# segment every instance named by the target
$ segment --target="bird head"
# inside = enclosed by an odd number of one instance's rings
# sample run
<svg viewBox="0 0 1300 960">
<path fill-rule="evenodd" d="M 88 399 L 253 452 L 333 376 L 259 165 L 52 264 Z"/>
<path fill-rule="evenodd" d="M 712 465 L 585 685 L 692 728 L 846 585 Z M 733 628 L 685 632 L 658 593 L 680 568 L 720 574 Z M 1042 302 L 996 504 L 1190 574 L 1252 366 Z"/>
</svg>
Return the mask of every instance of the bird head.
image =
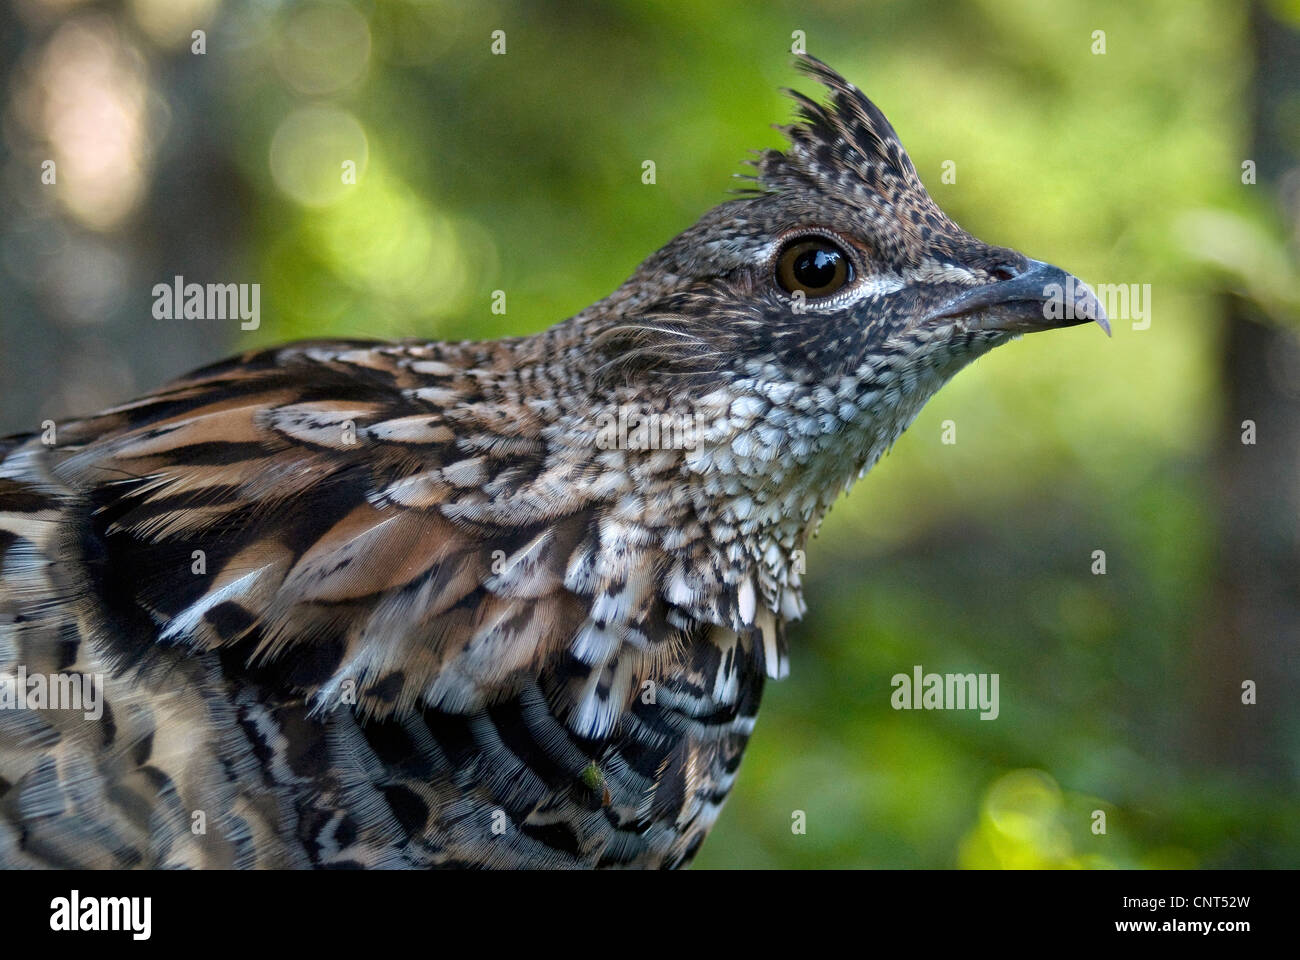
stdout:
<svg viewBox="0 0 1300 960">
<path fill-rule="evenodd" d="M 778 370 L 796 383 L 847 375 L 881 357 L 923 356 L 952 373 L 977 356 L 1024 333 L 1096 321 L 1109 333 L 1105 312 L 1085 284 L 1064 271 L 1011 249 L 985 243 L 958 227 L 931 198 L 888 119 L 855 87 L 816 58 L 802 55 L 798 67 L 827 86 L 830 101 L 823 105 L 796 91 L 787 91 L 798 105 L 798 122 L 782 129 L 790 141 L 787 150 L 765 150 L 754 163 L 753 186 L 736 199 L 716 207 L 649 259 L 611 300 L 621 305 L 619 321 L 604 333 L 614 369 L 725 376 L 754 363 Z"/>
<path fill-rule="evenodd" d="M 698 490 L 694 509 L 737 564 L 748 553 L 789 587 L 779 555 L 799 547 L 841 491 L 869 469 L 941 386 L 967 362 L 1023 334 L 1096 320 L 1109 334 L 1106 315 L 1087 285 L 1054 266 L 979 240 L 956 225 L 931 198 L 888 119 L 864 94 L 820 61 L 804 55 L 798 66 L 829 90 L 825 104 L 790 90 L 799 110 L 785 149 L 760 153 L 746 191 L 712 210 L 646 261 L 617 292 L 580 319 L 597 324 L 590 340 L 601 360 L 598 369 L 640 400 L 704 411 L 702 441 L 683 457 Z"/>
</svg>

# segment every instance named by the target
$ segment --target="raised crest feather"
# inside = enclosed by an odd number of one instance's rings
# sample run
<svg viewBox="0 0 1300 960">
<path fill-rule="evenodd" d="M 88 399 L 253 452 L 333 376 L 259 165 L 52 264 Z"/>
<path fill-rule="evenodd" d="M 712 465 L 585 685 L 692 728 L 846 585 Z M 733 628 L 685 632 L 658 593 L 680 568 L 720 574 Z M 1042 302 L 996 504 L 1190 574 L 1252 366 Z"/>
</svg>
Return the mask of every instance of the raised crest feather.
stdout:
<svg viewBox="0 0 1300 960">
<path fill-rule="evenodd" d="M 796 59 L 796 67 L 807 76 L 823 84 L 830 97 L 824 104 L 795 89 L 784 90 L 796 104 L 797 123 L 779 127 L 790 141 L 786 151 L 767 150 L 757 162 L 760 181 L 771 190 L 789 189 L 792 179 L 820 183 L 839 175 L 850 175 L 875 190 L 892 179 L 909 188 L 923 189 L 912 163 L 895 130 L 882 111 L 854 85 L 817 58 L 804 53 Z"/>
</svg>

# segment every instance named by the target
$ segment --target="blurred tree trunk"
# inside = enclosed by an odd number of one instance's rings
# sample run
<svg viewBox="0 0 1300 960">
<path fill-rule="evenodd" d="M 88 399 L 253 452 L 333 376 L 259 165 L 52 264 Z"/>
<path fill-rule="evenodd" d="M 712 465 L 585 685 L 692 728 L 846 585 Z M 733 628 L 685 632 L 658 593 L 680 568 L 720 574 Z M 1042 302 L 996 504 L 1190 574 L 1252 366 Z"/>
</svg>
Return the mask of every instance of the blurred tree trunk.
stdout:
<svg viewBox="0 0 1300 960">
<path fill-rule="evenodd" d="M 3 116 L 3 173 L 0 182 L 0 332 L 0 435 L 41 430 L 41 420 L 83 415 L 120 402 L 227 353 L 238 325 L 199 321 L 159 321 L 152 316 L 153 286 L 179 275 L 198 282 L 234 281 L 239 238 L 245 233 L 244 189 L 220 138 L 221 104 L 213 102 L 219 80 L 206 57 L 192 56 L 187 48 L 161 50 L 135 25 L 126 4 L 102 4 L 79 8 L 0 3 L 0 112 Z M 79 73 L 97 75 L 109 103 L 136 105 L 137 83 L 143 90 L 138 106 L 144 131 L 133 157 L 145 178 L 142 197 L 126 217 L 109 225 L 81 222 L 64 201 L 76 175 L 60 163 L 54 184 L 42 182 L 42 164 L 54 157 L 50 103 L 83 91 L 69 78 Z M 75 138 L 63 133 L 65 147 L 111 155 L 110 145 L 122 143 L 123 131 L 110 110 L 77 114 Z M 100 71 L 107 61 L 120 69 Z M 51 93 L 55 76 L 63 86 Z"/>
<path fill-rule="evenodd" d="M 1222 767 L 1255 770 L 1281 778 L 1295 775 L 1297 693 L 1300 688 L 1300 344 L 1295 326 L 1286 327 L 1241 296 L 1227 296 L 1221 373 L 1226 407 L 1213 457 L 1213 491 L 1218 528 L 1211 607 L 1191 661 L 1197 697 L 1189 748 L 1203 762 Z M 1257 64 L 1253 109 L 1255 126 L 1249 158 L 1257 163 L 1258 185 L 1240 188 L 1264 190 L 1279 204 L 1295 254 L 1300 167 L 1286 105 L 1300 100 L 1300 33 L 1272 15 L 1266 3 L 1253 7 L 1253 41 Z M 1257 706 L 1242 705 L 1242 683 L 1254 680 L 1258 690 Z M 1243 443 L 1243 420 L 1255 423 L 1256 443 Z"/>
</svg>

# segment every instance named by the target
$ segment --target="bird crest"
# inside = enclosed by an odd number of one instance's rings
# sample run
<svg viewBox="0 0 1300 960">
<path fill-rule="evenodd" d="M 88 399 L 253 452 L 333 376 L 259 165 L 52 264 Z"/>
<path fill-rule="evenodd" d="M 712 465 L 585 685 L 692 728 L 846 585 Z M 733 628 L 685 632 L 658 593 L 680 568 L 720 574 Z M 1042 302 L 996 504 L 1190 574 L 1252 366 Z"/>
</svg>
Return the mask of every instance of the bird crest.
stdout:
<svg viewBox="0 0 1300 960">
<path fill-rule="evenodd" d="M 777 127 L 790 141 L 786 150 L 765 150 L 754 164 L 758 170 L 757 179 L 767 191 L 776 192 L 814 188 L 859 192 L 864 188 L 877 195 L 911 191 L 925 192 L 913 164 L 889 120 L 858 88 L 820 60 L 808 54 L 800 54 L 795 65 L 804 74 L 822 83 L 830 95 L 826 103 L 819 103 L 802 92 L 788 88 L 783 91 L 797 103 L 797 122 Z"/>
</svg>

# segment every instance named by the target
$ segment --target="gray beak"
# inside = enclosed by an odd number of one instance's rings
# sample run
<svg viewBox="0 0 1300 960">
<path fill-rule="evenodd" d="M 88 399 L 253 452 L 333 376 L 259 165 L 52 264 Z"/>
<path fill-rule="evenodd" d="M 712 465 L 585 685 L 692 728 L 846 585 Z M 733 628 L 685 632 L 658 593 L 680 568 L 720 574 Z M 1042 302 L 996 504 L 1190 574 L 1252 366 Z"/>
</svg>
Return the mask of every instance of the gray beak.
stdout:
<svg viewBox="0 0 1300 960">
<path fill-rule="evenodd" d="M 962 291 L 949 301 L 927 315 L 927 319 L 979 314 L 978 328 L 1013 333 L 1023 333 L 1068 327 L 1094 320 L 1110 337 L 1111 331 L 1105 310 L 1089 287 L 1081 280 L 1055 266 L 1037 260 L 1028 260 L 1028 269 L 1011 279 L 985 284 Z"/>
</svg>

